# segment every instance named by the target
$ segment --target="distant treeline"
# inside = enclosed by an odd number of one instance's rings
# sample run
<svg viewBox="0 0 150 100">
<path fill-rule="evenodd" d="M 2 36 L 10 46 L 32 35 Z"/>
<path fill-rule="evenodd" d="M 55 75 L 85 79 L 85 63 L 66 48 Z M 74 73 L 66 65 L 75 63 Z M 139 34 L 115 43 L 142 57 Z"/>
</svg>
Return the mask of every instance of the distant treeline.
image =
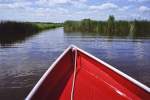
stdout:
<svg viewBox="0 0 150 100">
<path fill-rule="evenodd" d="M 26 39 L 26 38 L 38 33 L 39 32 L 43 30 L 50 29 L 58 27 L 61 27 L 62 25 L 62 23 L 49 23 L 33 22 L 23 22 L 7 21 L 1 21 L 0 24 L 0 44 L 7 44 L 18 41 L 22 41 L 22 40 Z"/>
<path fill-rule="evenodd" d="M 132 21 L 115 21 L 115 20 L 114 16 L 109 16 L 108 20 L 106 21 L 97 21 L 89 19 L 84 19 L 80 21 L 66 21 L 64 24 L 64 31 L 67 32 L 83 32 L 88 33 L 86 32 L 94 33 L 98 33 L 102 35 L 117 36 L 134 36 L 132 37 L 137 36 L 137 37 L 140 36 L 150 36 L 150 21 L 140 21 L 136 20 Z"/>
</svg>

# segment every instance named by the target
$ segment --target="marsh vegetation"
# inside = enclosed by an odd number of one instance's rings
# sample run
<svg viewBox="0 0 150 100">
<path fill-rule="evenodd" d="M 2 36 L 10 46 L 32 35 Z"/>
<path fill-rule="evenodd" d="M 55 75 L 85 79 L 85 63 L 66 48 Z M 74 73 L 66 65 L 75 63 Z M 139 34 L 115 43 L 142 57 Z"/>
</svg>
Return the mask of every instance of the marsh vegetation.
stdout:
<svg viewBox="0 0 150 100">
<path fill-rule="evenodd" d="M 16 41 L 21 41 L 27 39 L 25 38 L 31 37 L 31 36 L 36 34 L 40 32 L 41 31 L 49 29 L 58 28 L 56 27 L 60 27 L 63 25 L 60 23 L 49 23 L 33 22 L 24 22 L 8 21 L 1 21 L 0 24 L 0 44 L 3 45 L 18 42 Z"/>
<path fill-rule="evenodd" d="M 106 21 L 99 21 L 88 19 L 84 19 L 80 21 L 66 21 L 64 24 L 64 31 L 67 32 L 77 32 L 90 33 L 94 33 L 92 34 L 96 33 L 100 35 L 113 36 L 121 36 L 138 37 L 143 37 L 150 36 L 150 21 L 142 20 L 138 21 L 140 20 L 129 21 L 119 20 L 115 20 L 115 17 L 113 16 L 109 16 L 108 20 Z"/>
</svg>

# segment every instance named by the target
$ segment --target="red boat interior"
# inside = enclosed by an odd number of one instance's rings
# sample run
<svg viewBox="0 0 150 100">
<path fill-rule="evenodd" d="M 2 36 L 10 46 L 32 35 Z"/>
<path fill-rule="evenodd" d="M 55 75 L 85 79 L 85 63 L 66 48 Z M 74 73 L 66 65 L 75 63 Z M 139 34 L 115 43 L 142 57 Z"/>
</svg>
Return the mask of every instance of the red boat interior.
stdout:
<svg viewBox="0 0 150 100">
<path fill-rule="evenodd" d="M 75 52 L 70 49 L 64 56 L 56 65 L 46 78 L 38 89 L 35 93 L 32 98 L 32 100 L 59 100 L 57 99 L 64 100 L 71 100 L 71 95 L 73 99 L 74 100 L 101 100 L 99 99 L 106 100 L 113 100 L 111 99 L 118 100 L 131 100 L 131 99 L 135 100 L 139 100 L 143 99 L 145 100 L 150 99 L 150 94 L 136 85 L 129 81 L 125 78 L 108 68 L 104 65 L 95 60 L 82 52 L 78 50 L 77 51 L 77 59 L 75 59 Z M 74 77 L 74 71 L 75 61 L 76 63 L 76 68 L 77 68 L 76 72 L 76 76 Z M 73 80 L 75 77 L 74 88 L 71 87 L 73 87 Z M 73 95 L 71 94 L 72 88 L 73 90 Z"/>
</svg>

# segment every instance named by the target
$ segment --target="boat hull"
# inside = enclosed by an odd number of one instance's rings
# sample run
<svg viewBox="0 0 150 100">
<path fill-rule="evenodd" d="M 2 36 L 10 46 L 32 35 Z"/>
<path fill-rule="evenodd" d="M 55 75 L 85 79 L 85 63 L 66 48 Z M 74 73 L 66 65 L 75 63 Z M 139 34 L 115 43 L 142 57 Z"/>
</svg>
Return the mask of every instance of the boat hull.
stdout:
<svg viewBox="0 0 150 100">
<path fill-rule="evenodd" d="M 132 100 L 130 99 L 137 100 L 146 100 L 150 99 L 150 97 L 149 88 L 137 81 L 125 74 L 108 64 L 99 59 L 84 51 L 74 46 L 70 46 L 55 62 L 51 67 L 44 75 L 37 84 L 31 92 L 26 99 L 29 100 L 59 100 L 57 99 L 64 100 L 72 100 L 70 99 L 79 100 L 98 100 L 100 99 L 109 100 L 113 99 L 118 100 Z"/>
</svg>

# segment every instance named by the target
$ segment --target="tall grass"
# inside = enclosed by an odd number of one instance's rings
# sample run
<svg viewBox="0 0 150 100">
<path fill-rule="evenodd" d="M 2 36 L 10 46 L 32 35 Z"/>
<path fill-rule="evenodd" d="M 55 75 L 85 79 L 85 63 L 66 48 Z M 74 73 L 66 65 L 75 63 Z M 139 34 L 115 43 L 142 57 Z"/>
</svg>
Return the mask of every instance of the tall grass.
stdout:
<svg viewBox="0 0 150 100">
<path fill-rule="evenodd" d="M 97 33 L 102 35 L 117 36 L 130 36 L 130 35 L 139 37 L 146 36 L 150 36 L 150 21 L 140 20 L 139 22 L 138 20 L 130 21 L 118 20 L 116 21 L 114 16 L 109 16 L 108 20 L 106 21 L 99 21 L 88 19 L 84 19 L 80 21 L 66 21 L 64 24 L 64 31 L 67 32 L 80 32 Z"/>
<path fill-rule="evenodd" d="M 62 26 L 62 24 L 60 23 L 46 23 L 34 22 L 36 23 L 30 22 L 24 22 L 8 21 L 1 21 L 0 24 L 0 43 L 1 45 L 6 44 L 13 43 L 19 41 L 25 40 L 27 38 L 32 36 L 33 35 L 34 35 L 43 30 L 50 29 L 51 29 Z"/>
</svg>

